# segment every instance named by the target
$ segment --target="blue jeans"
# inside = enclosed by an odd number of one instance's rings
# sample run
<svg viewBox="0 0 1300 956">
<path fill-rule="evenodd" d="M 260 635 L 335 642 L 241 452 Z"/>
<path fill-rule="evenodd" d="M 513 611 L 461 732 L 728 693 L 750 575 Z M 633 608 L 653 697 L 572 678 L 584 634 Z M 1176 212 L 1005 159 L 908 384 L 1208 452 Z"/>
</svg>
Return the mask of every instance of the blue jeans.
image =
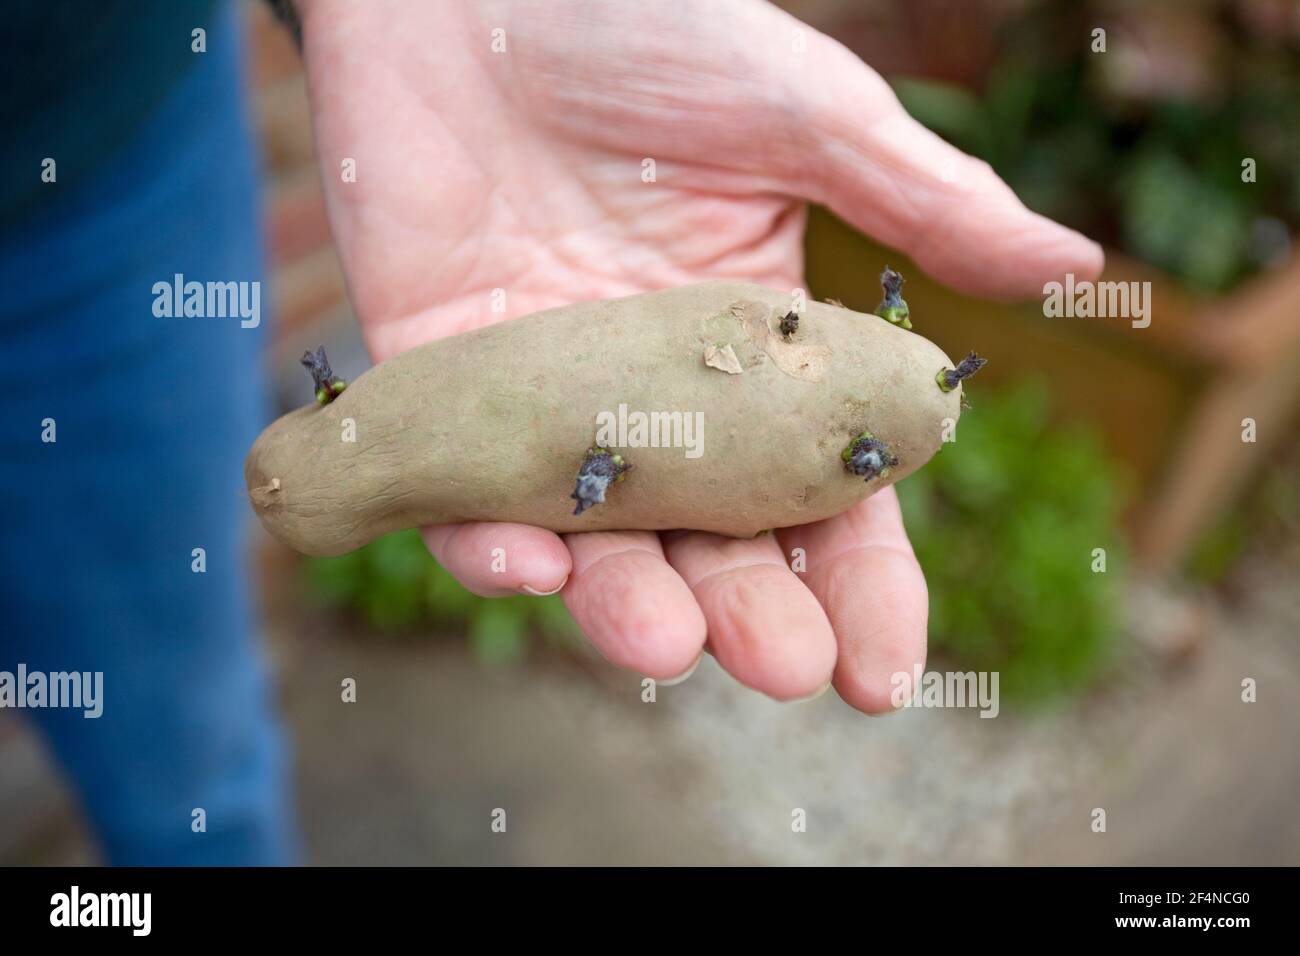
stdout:
<svg viewBox="0 0 1300 956">
<path fill-rule="evenodd" d="M 28 709 L 76 785 L 110 862 L 118 864 L 280 864 L 294 861 L 295 847 L 285 785 L 286 755 L 258 650 L 248 582 L 243 456 L 270 412 L 260 375 L 264 327 L 242 328 L 240 318 L 157 317 L 152 285 L 173 280 L 256 282 L 263 272 L 255 155 L 243 99 L 239 25 L 232 4 L 214 24 L 207 45 L 133 143 L 102 162 L 93 181 L 50 183 L 53 198 L 25 224 L 0 235 L 0 461 L 0 670 L 103 672 L 103 715 L 91 720 L 75 709 Z M 205 549 L 206 571 L 193 571 L 196 548 Z"/>
</svg>

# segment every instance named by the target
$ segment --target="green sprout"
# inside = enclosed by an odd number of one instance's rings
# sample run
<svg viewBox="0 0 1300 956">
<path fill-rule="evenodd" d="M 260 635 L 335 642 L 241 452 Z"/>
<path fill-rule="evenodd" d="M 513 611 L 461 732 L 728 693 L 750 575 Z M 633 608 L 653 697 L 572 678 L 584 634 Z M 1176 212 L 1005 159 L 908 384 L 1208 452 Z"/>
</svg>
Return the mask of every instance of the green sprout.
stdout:
<svg viewBox="0 0 1300 956">
<path fill-rule="evenodd" d="M 874 314 L 904 329 L 912 329 L 908 304 L 901 296 L 901 287 L 904 281 L 903 276 L 887 265 L 881 275 L 881 282 L 884 298 L 875 310 Z"/>
<path fill-rule="evenodd" d="M 329 403 L 346 389 L 347 385 L 345 380 L 336 376 L 332 371 L 323 344 L 316 352 L 306 351 L 300 361 L 309 371 L 313 379 L 316 401 L 323 405 Z"/>
<path fill-rule="evenodd" d="M 960 361 L 955 369 L 944 369 L 939 371 L 936 376 L 936 380 L 941 390 L 946 393 L 952 391 L 965 379 L 973 375 L 987 363 L 986 359 L 979 357 L 973 350 L 967 357 Z"/>
<path fill-rule="evenodd" d="M 578 502 L 573 514 L 580 515 L 589 507 L 604 502 L 607 489 L 612 482 L 623 481 L 626 473 L 632 466 L 624 461 L 621 455 L 611 453 L 608 449 L 598 446 L 594 446 L 587 451 L 577 477 L 575 491 L 569 496 Z"/>
<path fill-rule="evenodd" d="M 869 431 L 864 431 L 842 452 L 841 456 L 847 470 L 869 482 L 872 478 L 888 476 L 891 467 L 898 464 L 898 459 L 890 453 L 887 445 L 873 436 Z"/>
</svg>

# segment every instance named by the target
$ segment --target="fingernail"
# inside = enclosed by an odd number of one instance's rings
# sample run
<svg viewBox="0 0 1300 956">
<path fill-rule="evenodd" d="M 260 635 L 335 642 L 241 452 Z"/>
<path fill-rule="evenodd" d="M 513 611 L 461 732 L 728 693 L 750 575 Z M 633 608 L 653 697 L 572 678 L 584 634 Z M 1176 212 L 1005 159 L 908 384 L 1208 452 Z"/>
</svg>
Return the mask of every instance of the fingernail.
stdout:
<svg viewBox="0 0 1300 956">
<path fill-rule="evenodd" d="M 704 654 L 702 652 L 684 673 L 676 677 L 657 681 L 658 686 L 673 686 L 682 683 L 692 675 L 698 667 Z"/>
<path fill-rule="evenodd" d="M 825 694 L 832 686 L 832 682 L 828 681 L 819 689 L 812 694 L 804 697 L 787 699 L 785 703 L 795 703 L 810 702 L 819 698 Z"/>
<path fill-rule="evenodd" d="M 566 574 L 559 584 L 553 589 L 546 591 L 540 591 L 528 585 L 521 585 L 520 591 L 532 596 L 542 597 L 554 595 L 564 588 L 569 576 Z"/>
</svg>

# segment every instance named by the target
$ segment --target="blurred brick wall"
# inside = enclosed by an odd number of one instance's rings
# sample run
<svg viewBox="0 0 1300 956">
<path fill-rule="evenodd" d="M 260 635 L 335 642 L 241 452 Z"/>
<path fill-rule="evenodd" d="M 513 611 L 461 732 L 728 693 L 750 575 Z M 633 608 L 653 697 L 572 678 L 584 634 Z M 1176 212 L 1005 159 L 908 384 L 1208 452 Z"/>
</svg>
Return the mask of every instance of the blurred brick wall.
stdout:
<svg viewBox="0 0 1300 956">
<path fill-rule="evenodd" d="M 274 19 L 263 0 L 242 0 L 250 43 L 250 80 L 265 169 L 266 225 L 277 311 L 277 339 L 348 306 L 341 266 L 332 244 L 319 175 L 316 167 L 305 79 L 300 57 L 287 30 Z"/>
</svg>

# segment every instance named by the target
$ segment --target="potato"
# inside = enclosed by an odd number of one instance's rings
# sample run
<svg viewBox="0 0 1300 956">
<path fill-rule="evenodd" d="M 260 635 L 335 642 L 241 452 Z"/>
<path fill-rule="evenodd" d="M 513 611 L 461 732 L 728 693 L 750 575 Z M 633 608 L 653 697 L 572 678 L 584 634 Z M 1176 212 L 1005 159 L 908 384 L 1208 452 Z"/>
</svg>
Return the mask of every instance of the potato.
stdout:
<svg viewBox="0 0 1300 956">
<path fill-rule="evenodd" d="M 880 318 L 814 302 L 793 321 L 789 295 L 743 283 L 710 283 L 553 309 L 427 344 L 383 363 L 348 385 L 316 373 L 320 402 L 282 416 L 260 435 L 246 460 L 246 482 L 255 511 L 274 537 L 313 556 L 342 554 L 398 528 L 465 521 L 513 521 L 565 532 L 623 529 L 695 529 L 739 537 L 827 518 L 915 471 L 939 449 L 945 428 L 960 416 L 962 373 L 934 343 Z"/>
</svg>

